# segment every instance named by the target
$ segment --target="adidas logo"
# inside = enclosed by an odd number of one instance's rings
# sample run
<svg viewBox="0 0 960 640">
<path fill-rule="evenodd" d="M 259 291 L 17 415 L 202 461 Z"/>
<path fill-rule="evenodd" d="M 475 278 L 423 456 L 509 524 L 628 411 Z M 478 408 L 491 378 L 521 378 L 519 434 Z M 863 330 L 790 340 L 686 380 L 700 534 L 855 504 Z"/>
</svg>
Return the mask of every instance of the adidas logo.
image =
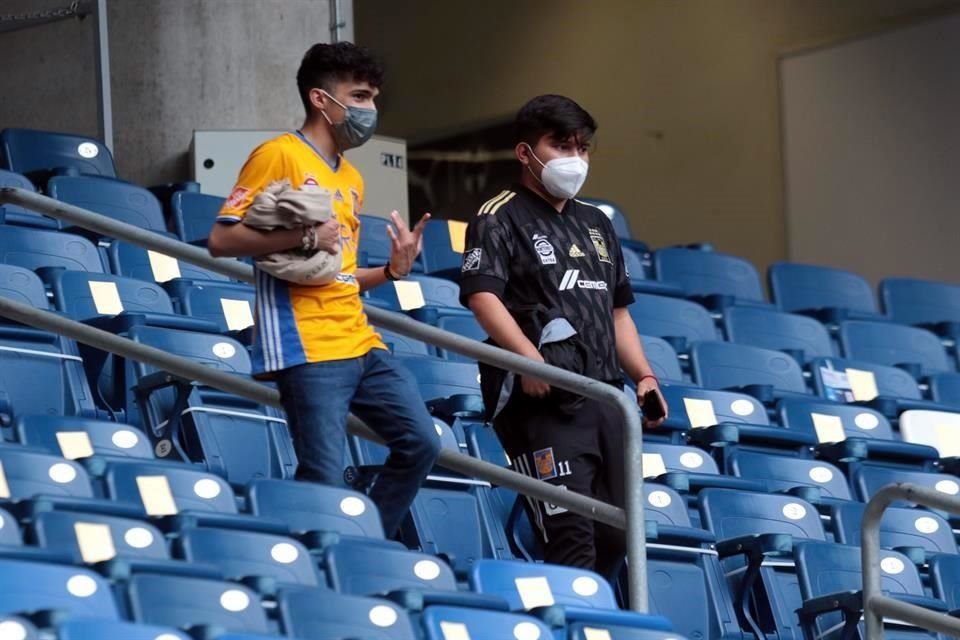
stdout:
<svg viewBox="0 0 960 640">
<path fill-rule="evenodd" d="M 576 244 L 573 244 L 570 249 L 568 255 L 571 258 L 580 258 L 585 257 L 585 255 Z"/>
</svg>

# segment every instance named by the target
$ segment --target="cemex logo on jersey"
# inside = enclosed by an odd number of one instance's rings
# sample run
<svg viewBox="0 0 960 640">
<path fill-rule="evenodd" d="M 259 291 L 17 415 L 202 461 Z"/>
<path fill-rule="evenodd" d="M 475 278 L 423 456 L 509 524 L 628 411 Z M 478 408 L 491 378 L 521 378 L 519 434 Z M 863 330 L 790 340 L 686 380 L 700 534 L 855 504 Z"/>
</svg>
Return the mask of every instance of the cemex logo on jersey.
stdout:
<svg viewBox="0 0 960 640">
<path fill-rule="evenodd" d="M 556 264 L 555 249 L 546 236 L 539 234 L 533 234 L 532 239 L 534 244 L 534 248 L 539 257 L 541 264 L 545 265 Z"/>
<path fill-rule="evenodd" d="M 608 284 L 604 281 L 578 280 L 580 270 L 572 269 L 566 271 L 559 286 L 559 291 L 567 291 L 572 290 L 576 287 L 583 289 L 588 289 L 602 291 L 608 291 Z"/>
</svg>

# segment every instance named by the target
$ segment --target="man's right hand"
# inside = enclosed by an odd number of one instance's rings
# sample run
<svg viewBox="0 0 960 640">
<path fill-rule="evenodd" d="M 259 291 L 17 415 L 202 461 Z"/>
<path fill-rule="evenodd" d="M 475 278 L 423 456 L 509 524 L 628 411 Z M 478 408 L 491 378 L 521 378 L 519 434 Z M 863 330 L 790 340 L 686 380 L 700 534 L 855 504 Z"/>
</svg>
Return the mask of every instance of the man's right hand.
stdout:
<svg viewBox="0 0 960 640">
<path fill-rule="evenodd" d="M 521 387 L 523 392 L 527 395 L 536 398 L 542 398 L 547 396 L 550 392 L 551 386 L 545 382 L 537 378 L 524 375 L 521 378 Z M 531 359 L 541 363 L 545 362 L 542 356 L 531 344 L 532 352 L 525 355 Z"/>
<path fill-rule="evenodd" d="M 335 216 L 329 220 L 316 226 L 317 249 L 322 250 L 330 254 L 336 254 L 340 248 L 341 238 L 341 229 L 339 221 Z"/>
</svg>

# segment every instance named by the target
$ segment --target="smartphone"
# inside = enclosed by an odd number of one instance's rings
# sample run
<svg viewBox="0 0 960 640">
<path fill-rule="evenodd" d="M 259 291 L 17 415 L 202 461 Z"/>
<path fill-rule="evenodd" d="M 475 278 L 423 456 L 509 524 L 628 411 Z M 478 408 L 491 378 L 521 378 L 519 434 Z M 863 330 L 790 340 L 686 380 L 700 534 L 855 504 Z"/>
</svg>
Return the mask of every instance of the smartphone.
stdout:
<svg viewBox="0 0 960 640">
<path fill-rule="evenodd" d="M 654 389 L 645 393 L 642 400 L 641 410 L 644 417 L 650 421 L 655 421 L 663 418 L 666 414 L 665 409 L 660 399 L 659 395 Z"/>
</svg>

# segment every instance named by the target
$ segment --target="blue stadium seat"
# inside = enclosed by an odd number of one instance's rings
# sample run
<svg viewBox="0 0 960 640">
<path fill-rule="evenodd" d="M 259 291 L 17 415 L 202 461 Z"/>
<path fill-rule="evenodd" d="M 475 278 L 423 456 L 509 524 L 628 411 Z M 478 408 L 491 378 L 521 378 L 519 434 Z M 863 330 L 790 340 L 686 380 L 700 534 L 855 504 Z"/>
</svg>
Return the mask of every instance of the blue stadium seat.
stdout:
<svg viewBox="0 0 960 640">
<path fill-rule="evenodd" d="M 224 198 L 192 191 L 178 191 L 173 194 L 170 202 L 174 228 L 178 236 L 185 242 L 205 244 L 217 216 L 224 203 Z"/>
<path fill-rule="evenodd" d="M 678 355 L 672 345 L 664 339 L 641 334 L 640 336 L 646 357 L 654 373 L 660 381 L 668 383 L 673 382 L 684 382 L 685 380 Z"/>
<path fill-rule="evenodd" d="M 638 252 L 627 246 L 621 246 L 626 274 L 629 278 L 631 288 L 635 295 L 654 295 L 660 297 L 683 297 L 685 293 L 684 289 L 679 285 L 650 278 L 648 270 Z M 628 243 L 635 246 L 635 243 Z"/>
<path fill-rule="evenodd" d="M 937 374 L 929 378 L 928 383 L 930 396 L 933 401 L 944 405 L 951 406 L 955 408 L 960 407 L 960 375 L 954 374 Z"/>
<path fill-rule="evenodd" d="M 177 279 L 163 285 L 171 296 L 175 305 L 182 314 L 214 323 L 222 333 L 242 332 L 253 326 L 256 294 L 254 287 L 243 283 L 197 281 L 185 279 Z"/>
<path fill-rule="evenodd" d="M 799 593 L 804 605 L 798 612 L 807 638 L 866 638 L 861 620 L 862 611 L 858 609 L 846 614 L 840 614 L 840 603 L 848 605 L 863 587 L 861 550 L 857 547 L 819 542 L 805 542 L 796 546 L 794 553 L 799 581 Z M 880 556 L 881 588 L 886 596 L 944 612 L 948 609 L 943 602 L 927 597 L 916 569 L 907 557 L 894 551 L 881 551 Z M 888 620 L 885 624 L 885 637 L 905 640 L 909 638 L 934 639 L 937 635 L 919 628 L 907 626 Z M 807 606 L 814 600 L 821 606 L 833 598 L 835 611 L 820 612 L 816 605 Z M 796 591 L 796 584 L 790 587 L 790 596 Z"/>
<path fill-rule="evenodd" d="M 948 283 L 906 278 L 888 278 L 880 282 L 880 294 L 884 309 L 889 316 L 897 323 L 925 328 L 945 337 L 954 338 L 960 337 L 960 286 Z"/>
<path fill-rule="evenodd" d="M 119 611 L 108 582 L 96 573 L 82 568 L 47 563 L 10 560 L 0 560 L 0 592 L 3 596 L 0 600 L 0 615 L 49 610 L 57 610 L 62 616 L 108 620 L 119 620 Z"/>
<path fill-rule="evenodd" d="M 174 543 L 178 556 L 191 563 L 204 562 L 216 566 L 227 579 L 242 580 L 250 586 L 255 582 L 256 590 L 272 596 L 277 586 L 284 587 L 290 586 L 315 587 L 325 586 L 324 580 L 318 573 L 313 557 L 303 545 L 293 538 L 265 533 L 189 527 L 180 531 Z"/>
<path fill-rule="evenodd" d="M 23 640 L 38 640 L 39 633 L 35 626 L 29 621 L 22 617 L 9 615 L 0 615 L 0 629 L 12 639 Z M 89 638 L 85 640 L 93 640 L 95 639 Z"/>
<path fill-rule="evenodd" d="M 141 508 L 147 516 L 175 515 L 185 511 L 191 511 L 232 516 L 238 513 L 235 496 L 229 485 L 220 478 L 190 465 L 142 461 L 111 461 L 104 470 L 103 479 L 107 495 L 114 501 Z"/>
<path fill-rule="evenodd" d="M 30 527 L 32 538 L 39 547 L 69 554 L 75 563 L 95 563 L 116 558 L 161 561 L 170 560 L 170 554 L 163 534 L 151 524 L 140 520 L 90 513 L 82 513 L 63 510 L 36 513 Z"/>
<path fill-rule="evenodd" d="M 0 208 L 0 222 L 6 224 L 33 227 L 56 230 L 60 228 L 60 224 L 57 220 L 13 204 L 2 204 Z M 0 188 L 17 188 L 32 192 L 36 191 L 32 182 L 21 174 L 0 169 Z"/>
<path fill-rule="evenodd" d="M 47 193 L 53 198 L 150 231 L 161 232 L 167 231 L 161 205 L 154 195 L 144 188 L 123 181 L 97 177 L 79 176 L 55 176 L 47 183 Z M 66 229 L 88 236 L 97 235 L 78 227 L 65 225 Z"/>
<path fill-rule="evenodd" d="M 409 370 L 417 384 L 424 400 L 428 402 L 460 394 L 480 396 L 479 372 L 476 365 L 464 362 L 452 362 L 436 358 L 412 357 L 398 357 L 397 363 Z"/>
<path fill-rule="evenodd" d="M 47 176 L 51 173 L 66 170 L 72 170 L 81 174 L 113 177 L 117 176 L 112 155 L 108 148 L 100 142 L 90 138 L 71 134 L 25 129 L 7 128 L 0 132 L 0 166 L 9 170 L 30 175 Z"/>
<path fill-rule="evenodd" d="M 380 640 L 417 640 L 418 636 L 407 613 L 395 604 L 387 600 L 340 594 L 323 590 L 302 588 L 294 590 L 283 590 L 278 597 L 279 610 L 285 632 L 289 636 L 304 640 L 328 640 L 332 638 L 368 638 Z"/>
<path fill-rule="evenodd" d="M 762 482 L 769 493 L 786 492 L 799 487 L 813 487 L 823 498 L 835 500 L 852 500 L 846 478 L 841 470 L 829 462 L 796 457 L 772 455 L 756 451 L 736 450 L 728 455 L 727 464 L 734 475 L 738 477 Z"/>
<path fill-rule="evenodd" d="M 451 567 L 435 556 L 407 550 L 401 546 L 372 545 L 358 541 L 335 544 L 324 549 L 322 562 L 333 588 L 340 593 L 373 596 L 403 590 L 457 592 L 457 582 Z"/>
<path fill-rule="evenodd" d="M 806 383 L 800 365 L 791 357 L 781 352 L 749 346 L 720 342 L 701 342 L 693 345 L 691 351 L 691 365 L 694 381 L 705 388 L 721 390 L 744 390 L 762 400 L 770 400 L 776 395 L 807 394 Z"/>
<path fill-rule="evenodd" d="M 419 283 L 426 305 L 430 307 L 464 309 L 459 300 L 460 294 L 459 285 L 446 279 L 422 274 L 413 274 L 409 277 L 409 281 Z"/>
<path fill-rule="evenodd" d="M 960 479 L 948 474 L 889 467 L 870 463 L 864 463 L 856 466 L 851 472 L 850 477 L 851 486 L 858 500 L 866 502 L 884 486 L 897 483 L 910 483 L 938 491 L 947 495 L 954 496 L 960 494 Z M 897 501 L 893 506 L 908 506 L 909 502 Z M 950 516 L 951 523 L 960 519 L 958 516 Z"/>
<path fill-rule="evenodd" d="M 955 358 L 948 358 L 947 353 L 938 336 L 924 329 L 899 325 L 892 323 L 857 321 L 847 321 L 840 324 L 840 342 L 846 358 L 866 361 L 889 366 L 903 367 L 916 377 L 927 376 L 932 374 L 957 371 Z"/>
<path fill-rule="evenodd" d="M 22 536 L 16 519 L 9 513 L 6 510 L 0 509 L 0 546 L 5 547 L 17 547 L 23 544 Z"/>
<path fill-rule="evenodd" d="M 46 291 L 42 281 L 36 273 L 31 270 L 19 266 L 0 264 L 0 296 L 25 304 L 37 309 L 49 310 L 49 302 L 46 295 Z M 6 323 L 10 321 L 3 317 L 0 321 Z"/>
<path fill-rule="evenodd" d="M 820 446 L 819 455 L 827 459 L 849 463 L 857 459 L 868 459 L 919 467 L 932 465 L 938 458 L 937 451 L 931 447 L 901 441 L 892 428 L 887 418 L 878 412 L 865 407 L 813 400 L 797 399 L 784 399 L 778 407 L 781 422 L 788 430 L 804 432 L 811 435 L 822 445 L 838 443 L 832 446 Z"/>
<path fill-rule="evenodd" d="M 363 267 L 383 266 L 389 261 L 391 250 L 391 243 L 386 230 L 388 226 L 392 224 L 387 218 L 371 215 L 360 214 L 359 217 L 361 226 L 358 249 L 358 266 Z M 423 272 L 422 260 L 418 257 L 413 266 L 413 271 Z"/>
<path fill-rule="evenodd" d="M 677 633 L 655 630 L 633 628 L 620 625 L 600 625 L 589 623 L 575 623 L 568 626 L 566 637 L 570 640 L 592 640 L 596 638 L 610 638 L 610 640 L 686 640 Z"/>
<path fill-rule="evenodd" d="M 107 639 L 128 640 L 191 640 L 189 635 L 174 628 L 124 622 L 77 619 L 64 622 L 57 627 L 57 640 L 103 640 Z"/>
<path fill-rule="evenodd" d="M 75 462 L 63 458 L 57 455 L 46 454 L 11 445 L 0 446 L 0 471 L 6 480 L 5 484 L 9 491 L 9 498 L 13 500 L 28 500 L 39 495 L 86 499 L 94 496 L 89 476 L 84 468 Z"/>
<path fill-rule="evenodd" d="M 0 263 L 19 266 L 31 270 L 46 267 L 60 267 L 70 270 L 104 274 L 105 270 L 98 248 L 89 240 L 76 234 L 36 229 L 30 229 L 0 224 Z"/>
<path fill-rule="evenodd" d="M 135 574 L 128 582 L 126 591 L 129 598 L 132 617 L 138 622 L 182 628 L 198 626 L 218 627 L 227 631 L 267 634 L 272 631 L 258 596 L 248 588 L 239 584 L 214 580 L 161 575 Z"/>
<path fill-rule="evenodd" d="M 62 455 L 69 459 L 79 459 L 94 455 L 131 458 L 153 459 L 153 451 L 149 440 L 143 432 L 136 428 L 125 424 L 79 417 L 26 415 L 18 417 L 15 426 L 18 441 L 25 445 L 43 450 L 54 455 Z"/>
<path fill-rule="evenodd" d="M 823 322 L 835 323 L 848 319 L 882 319 L 871 285 L 861 276 L 843 270 L 826 267 L 782 262 L 771 266 L 768 271 L 771 294 L 775 303 L 782 311 L 816 316 Z"/>
<path fill-rule="evenodd" d="M 653 255 L 658 279 L 679 284 L 686 292 L 687 296 L 702 302 L 711 309 L 721 309 L 736 304 L 766 306 L 761 281 L 755 267 L 749 262 L 741 258 L 716 252 L 677 248 L 660 249 Z"/>
<path fill-rule="evenodd" d="M 255 478 L 293 478 L 296 462 L 291 439 L 284 420 L 276 410 L 230 394 L 175 379 L 171 381 L 150 366 L 127 360 L 124 370 L 125 386 L 134 386 L 147 430 L 154 439 L 167 441 L 166 454 L 183 459 L 205 464 L 207 469 L 222 476 L 235 485 L 242 485 Z M 235 375 L 250 376 L 251 366 L 248 352 L 238 343 L 224 336 L 135 325 L 128 333 L 130 339 Z M 128 416 L 132 403 L 127 399 Z"/>
<path fill-rule="evenodd" d="M 600 209 L 610 220 L 617 236 L 621 241 L 626 240 L 631 240 L 633 237 L 630 228 L 629 221 L 619 206 L 609 200 L 594 198 L 579 198 L 578 200 L 583 203 Z"/>
<path fill-rule="evenodd" d="M 880 545 L 887 549 L 920 548 L 927 554 L 935 554 L 946 553 L 956 555 L 958 551 L 956 540 L 948 522 L 935 513 L 925 510 L 893 507 L 886 509 L 880 523 Z M 866 508 L 865 504 L 858 502 L 845 502 L 832 505 L 830 511 L 831 527 L 838 543 L 859 546 L 861 541 L 861 526 Z"/>
<path fill-rule="evenodd" d="M 718 339 L 718 334 L 710 313 L 702 306 L 690 301 L 667 297 L 642 294 L 635 294 L 635 301 L 627 308 L 641 334 L 666 339 L 678 352 L 686 352 L 692 343 L 698 341 L 712 341 Z"/>
<path fill-rule="evenodd" d="M 459 279 L 462 263 L 462 256 L 465 240 L 466 222 L 451 220 L 432 219 L 424 228 L 423 241 L 423 247 L 421 257 L 426 273 L 454 281 Z"/>
<path fill-rule="evenodd" d="M 442 606 L 428 607 L 424 613 L 422 619 L 426 640 L 448 640 L 452 637 L 463 638 L 520 638 L 532 640 L 547 640 L 554 637 L 549 628 L 540 620 L 522 614 Z"/>
<path fill-rule="evenodd" d="M 263 479 L 251 481 L 247 489 L 249 509 L 252 515 L 280 521 L 286 524 L 291 532 L 298 534 L 310 532 L 332 532 L 345 536 L 375 540 L 384 538 L 384 534 L 378 510 L 365 494 L 349 490 L 310 483 Z"/>
<path fill-rule="evenodd" d="M 178 283 L 180 278 L 192 281 L 200 281 L 231 282 L 228 277 L 207 269 L 125 242 L 117 240 L 112 242 L 107 250 L 111 271 L 117 275 L 157 283 Z"/>
<path fill-rule="evenodd" d="M 933 596 L 945 603 L 950 611 L 960 610 L 960 556 L 947 554 L 937 554 L 930 559 L 929 568 Z"/>
<path fill-rule="evenodd" d="M 486 333 L 474 316 L 470 312 L 463 314 L 448 314 L 438 315 L 431 323 L 441 329 L 478 341 L 486 341 L 488 337 Z M 475 362 L 474 360 L 450 350 L 437 347 L 438 355 L 447 360 L 457 362 Z"/>
<path fill-rule="evenodd" d="M 729 308 L 724 314 L 723 325 L 727 337 L 731 342 L 773 350 L 785 352 L 792 356 L 802 365 L 816 357 L 833 357 L 835 353 L 828 330 L 817 320 L 804 316 L 779 312 L 773 309 L 767 309 L 744 307 Z"/>
<path fill-rule="evenodd" d="M 390 352 L 403 357 L 408 357 L 412 356 L 430 358 L 435 357 L 434 347 L 424 342 L 397 333 L 382 329 L 376 328 L 377 332 Z"/>
<path fill-rule="evenodd" d="M 669 408 L 669 415 L 663 427 L 684 431 L 704 427 L 713 426 L 707 423 L 719 424 L 732 423 L 741 426 L 753 425 L 762 426 L 769 426 L 769 419 L 763 404 L 750 395 L 726 391 L 711 390 L 688 386 L 667 384 L 660 387 Z M 650 431 L 644 437 L 657 433 Z"/>
</svg>

